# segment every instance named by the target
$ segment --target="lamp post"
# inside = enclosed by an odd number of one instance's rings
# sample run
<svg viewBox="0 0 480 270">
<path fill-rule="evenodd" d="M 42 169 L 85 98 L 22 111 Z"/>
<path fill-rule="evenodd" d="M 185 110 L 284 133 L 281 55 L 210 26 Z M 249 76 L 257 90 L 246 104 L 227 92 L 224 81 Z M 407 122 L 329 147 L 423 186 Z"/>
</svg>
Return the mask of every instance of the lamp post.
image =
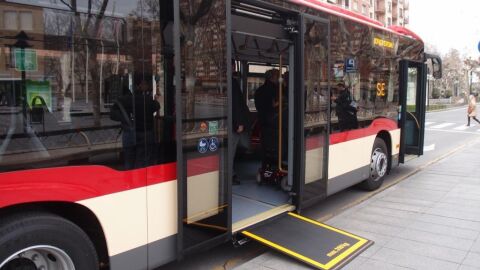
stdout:
<svg viewBox="0 0 480 270">
<path fill-rule="evenodd" d="M 27 109 L 28 103 L 27 105 L 26 81 L 26 77 L 25 54 L 25 49 L 32 47 L 28 42 L 30 39 L 24 31 L 20 31 L 15 37 L 16 41 L 15 44 L 11 45 L 14 56 L 15 62 L 15 68 L 21 71 L 21 84 L 22 102 L 22 106 L 23 122 L 24 132 L 28 131 L 27 130 Z M 20 61 L 16 60 L 17 54 L 17 50 L 15 49 L 20 49 Z"/>
<path fill-rule="evenodd" d="M 454 91 L 453 96 L 458 96 L 458 86 L 459 82 L 458 78 L 455 78 L 454 83 Z"/>
<path fill-rule="evenodd" d="M 472 81 L 473 75 L 472 77 L 473 73 L 473 69 L 471 69 L 470 72 L 470 81 L 469 90 L 469 94 L 472 94 Z"/>
</svg>

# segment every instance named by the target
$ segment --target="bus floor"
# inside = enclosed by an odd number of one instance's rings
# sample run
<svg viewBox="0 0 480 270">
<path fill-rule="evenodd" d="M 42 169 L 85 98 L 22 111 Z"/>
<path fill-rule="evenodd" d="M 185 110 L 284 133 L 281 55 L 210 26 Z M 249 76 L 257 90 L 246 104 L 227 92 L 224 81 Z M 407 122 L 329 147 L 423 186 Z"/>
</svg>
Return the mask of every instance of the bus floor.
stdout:
<svg viewBox="0 0 480 270">
<path fill-rule="evenodd" d="M 264 183 L 260 186 L 256 181 L 256 176 L 261 164 L 261 160 L 247 159 L 243 159 L 235 161 L 235 170 L 240 184 L 232 186 L 232 222 L 234 223 L 272 209 L 278 206 L 283 205 L 289 202 L 289 195 L 280 188 L 280 186 L 272 183 Z"/>
</svg>

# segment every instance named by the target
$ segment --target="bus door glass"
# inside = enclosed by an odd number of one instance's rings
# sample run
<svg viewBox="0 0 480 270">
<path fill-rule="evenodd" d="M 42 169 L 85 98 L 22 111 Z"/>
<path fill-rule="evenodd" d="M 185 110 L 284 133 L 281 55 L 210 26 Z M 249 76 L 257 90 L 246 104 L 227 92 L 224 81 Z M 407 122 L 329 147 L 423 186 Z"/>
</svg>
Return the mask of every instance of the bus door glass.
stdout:
<svg viewBox="0 0 480 270">
<path fill-rule="evenodd" d="M 226 0 L 202 1 L 180 0 L 175 7 L 176 16 L 179 20 L 176 38 L 176 49 L 175 58 L 177 98 L 176 105 L 177 142 L 180 155 L 177 166 L 178 182 L 178 230 L 178 251 L 180 256 L 220 241 L 226 241 L 229 228 L 229 203 L 227 179 L 227 136 L 228 118 L 227 91 L 226 30 Z"/>
<path fill-rule="evenodd" d="M 399 64 L 401 65 L 400 81 L 401 107 L 400 120 L 402 139 L 400 154 L 400 161 L 403 162 L 405 154 L 419 155 L 423 154 L 425 124 L 425 116 L 426 104 L 425 100 L 426 84 L 426 65 L 422 63 L 403 61 Z"/>
<path fill-rule="evenodd" d="M 328 147 L 328 123 L 329 85 L 328 77 L 329 69 L 329 25 L 328 21 L 313 17 L 304 16 L 304 66 L 303 79 L 305 100 L 304 105 L 304 119 L 303 123 L 305 142 L 305 175 L 303 183 L 301 198 L 301 205 L 306 206 L 326 196 L 326 171 Z"/>
</svg>

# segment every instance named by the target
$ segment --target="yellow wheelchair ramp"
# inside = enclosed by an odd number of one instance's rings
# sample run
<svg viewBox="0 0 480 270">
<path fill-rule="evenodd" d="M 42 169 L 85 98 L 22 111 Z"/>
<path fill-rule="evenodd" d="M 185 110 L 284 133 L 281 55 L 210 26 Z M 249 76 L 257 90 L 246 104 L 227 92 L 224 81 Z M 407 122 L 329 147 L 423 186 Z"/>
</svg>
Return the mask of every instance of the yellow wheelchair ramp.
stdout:
<svg viewBox="0 0 480 270">
<path fill-rule="evenodd" d="M 330 270 L 340 268 L 369 247 L 373 242 L 364 238 L 324 224 L 293 213 L 288 213 L 241 231 L 243 235 L 300 261 L 319 269 Z"/>
</svg>

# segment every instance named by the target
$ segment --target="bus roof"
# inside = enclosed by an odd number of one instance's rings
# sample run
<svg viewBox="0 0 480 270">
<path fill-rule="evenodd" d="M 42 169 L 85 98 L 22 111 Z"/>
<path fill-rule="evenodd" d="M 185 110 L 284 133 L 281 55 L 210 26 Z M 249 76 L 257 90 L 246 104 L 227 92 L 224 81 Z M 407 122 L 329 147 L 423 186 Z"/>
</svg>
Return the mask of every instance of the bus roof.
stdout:
<svg viewBox="0 0 480 270">
<path fill-rule="evenodd" d="M 416 34 L 412 31 L 404 27 L 400 26 L 391 26 L 387 28 L 380 22 L 363 15 L 356 13 L 334 5 L 317 0 L 287 0 L 293 3 L 309 7 L 331 14 L 350 19 L 360 23 L 365 24 L 387 31 L 393 32 L 397 34 L 409 37 L 419 41 L 423 43 L 423 40 Z"/>
</svg>

